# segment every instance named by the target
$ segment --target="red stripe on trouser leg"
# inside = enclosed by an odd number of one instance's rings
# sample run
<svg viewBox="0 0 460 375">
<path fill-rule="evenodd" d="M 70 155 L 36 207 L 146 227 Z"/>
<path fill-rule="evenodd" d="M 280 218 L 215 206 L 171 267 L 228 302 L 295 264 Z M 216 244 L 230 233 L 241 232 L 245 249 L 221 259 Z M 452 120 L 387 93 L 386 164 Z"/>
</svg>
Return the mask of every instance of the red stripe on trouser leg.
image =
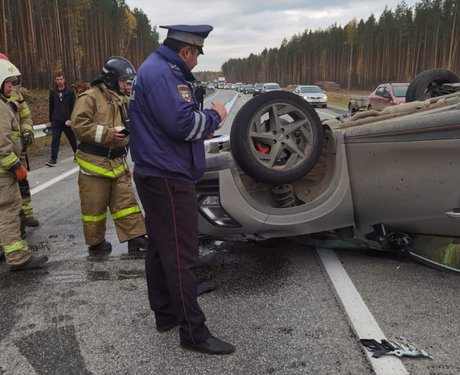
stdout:
<svg viewBox="0 0 460 375">
<path fill-rule="evenodd" d="M 173 225 L 175 241 L 176 249 L 177 269 L 179 285 L 180 290 L 181 302 L 184 315 L 186 321 L 188 325 L 190 337 L 194 344 L 196 344 L 193 335 L 192 331 L 191 324 L 187 316 L 186 308 L 185 306 L 183 293 L 181 273 L 181 268 L 179 249 L 179 241 L 177 235 L 176 214 L 175 212 L 174 199 L 166 179 L 165 181 L 165 185 L 170 197 L 173 219 Z"/>
</svg>

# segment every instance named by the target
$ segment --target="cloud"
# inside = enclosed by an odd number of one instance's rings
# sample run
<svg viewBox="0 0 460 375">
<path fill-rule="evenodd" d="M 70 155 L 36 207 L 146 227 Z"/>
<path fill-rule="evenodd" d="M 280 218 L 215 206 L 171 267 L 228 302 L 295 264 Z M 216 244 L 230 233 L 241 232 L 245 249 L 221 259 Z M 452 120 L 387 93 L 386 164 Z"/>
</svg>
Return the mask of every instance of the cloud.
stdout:
<svg viewBox="0 0 460 375">
<path fill-rule="evenodd" d="M 230 58 L 246 58 L 250 53 L 259 54 L 266 48 L 272 48 L 279 47 L 284 38 L 289 40 L 293 35 L 302 33 L 306 30 L 326 29 L 334 24 L 344 26 L 354 18 L 366 20 L 370 15 L 380 16 L 386 6 L 394 11 L 401 0 L 387 0 L 386 2 L 349 0 L 326 0 L 322 1 L 300 0 L 272 0 L 258 1 L 236 0 L 196 0 L 192 1 L 178 0 L 161 1 L 157 0 L 126 0 L 131 9 L 136 7 L 142 9 L 149 18 L 152 26 L 179 24 L 213 24 L 214 29 L 206 41 L 204 49 L 205 55 L 200 57 L 198 65 L 194 71 L 220 70 L 222 64 Z M 166 30 L 158 29 L 160 36 L 160 43 L 166 36 Z M 407 6 L 411 7 L 420 2 L 415 0 L 406 0 Z"/>
</svg>

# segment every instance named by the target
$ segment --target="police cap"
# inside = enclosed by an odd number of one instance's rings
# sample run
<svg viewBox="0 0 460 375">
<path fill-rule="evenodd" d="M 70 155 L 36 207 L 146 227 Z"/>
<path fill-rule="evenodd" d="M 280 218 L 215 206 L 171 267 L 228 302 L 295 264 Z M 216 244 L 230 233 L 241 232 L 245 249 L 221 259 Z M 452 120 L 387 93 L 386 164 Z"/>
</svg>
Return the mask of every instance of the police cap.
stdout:
<svg viewBox="0 0 460 375">
<path fill-rule="evenodd" d="M 160 26 L 160 27 L 168 30 L 167 38 L 169 38 L 187 43 L 188 44 L 196 46 L 199 50 L 202 55 L 203 53 L 203 49 L 205 39 L 214 28 L 210 25 L 171 25 L 167 26 Z"/>
</svg>

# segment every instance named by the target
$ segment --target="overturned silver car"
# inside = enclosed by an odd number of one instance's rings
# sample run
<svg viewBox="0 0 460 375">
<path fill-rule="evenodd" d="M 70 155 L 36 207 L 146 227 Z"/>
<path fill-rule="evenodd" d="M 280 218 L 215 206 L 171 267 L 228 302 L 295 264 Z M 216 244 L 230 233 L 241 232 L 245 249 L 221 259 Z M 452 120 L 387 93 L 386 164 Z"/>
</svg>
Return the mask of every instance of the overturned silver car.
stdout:
<svg viewBox="0 0 460 375">
<path fill-rule="evenodd" d="M 216 138 L 207 154 L 207 171 L 198 184 L 199 228 L 201 235 L 222 239 L 246 239 L 261 240 L 279 237 L 297 237 L 310 244 L 332 247 L 348 247 L 405 252 L 423 261 L 456 271 L 460 271 L 460 84 L 457 75 L 443 69 L 435 69 L 420 73 L 409 86 L 406 104 L 386 108 L 382 111 L 366 111 L 321 123 L 315 111 L 305 100 L 289 92 L 278 91 L 260 95 L 245 104 L 235 118 L 229 139 Z"/>
</svg>

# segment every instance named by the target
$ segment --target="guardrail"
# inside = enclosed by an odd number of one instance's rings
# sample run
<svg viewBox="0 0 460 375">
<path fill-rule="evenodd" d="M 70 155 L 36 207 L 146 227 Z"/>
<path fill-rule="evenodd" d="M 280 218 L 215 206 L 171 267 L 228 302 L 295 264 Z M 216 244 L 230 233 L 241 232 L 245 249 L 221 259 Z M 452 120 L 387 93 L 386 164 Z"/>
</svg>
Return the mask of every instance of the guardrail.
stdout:
<svg viewBox="0 0 460 375">
<path fill-rule="evenodd" d="M 51 135 L 51 127 L 50 129 L 51 124 L 49 123 L 45 124 L 33 125 L 34 133 L 34 138 L 39 138 Z"/>
</svg>

